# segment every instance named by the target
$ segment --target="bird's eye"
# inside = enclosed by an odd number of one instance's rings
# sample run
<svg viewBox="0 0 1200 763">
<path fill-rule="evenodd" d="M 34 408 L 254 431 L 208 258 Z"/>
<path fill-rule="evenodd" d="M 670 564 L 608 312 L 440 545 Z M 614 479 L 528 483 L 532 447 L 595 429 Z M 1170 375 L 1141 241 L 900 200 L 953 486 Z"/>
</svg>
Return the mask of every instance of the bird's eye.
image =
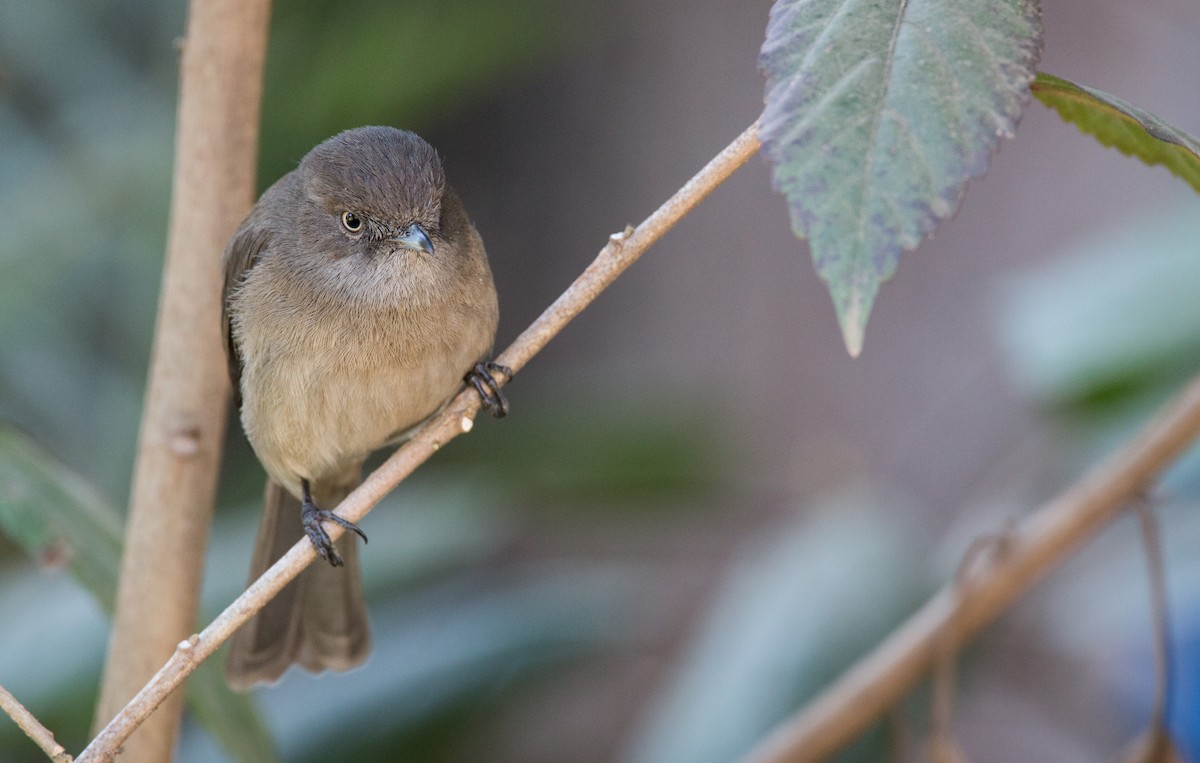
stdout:
<svg viewBox="0 0 1200 763">
<path fill-rule="evenodd" d="M 346 231 L 353 234 L 361 232 L 363 228 L 363 220 L 356 213 L 349 211 L 344 211 L 341 216 L 341 222 Z"/>
</svg>

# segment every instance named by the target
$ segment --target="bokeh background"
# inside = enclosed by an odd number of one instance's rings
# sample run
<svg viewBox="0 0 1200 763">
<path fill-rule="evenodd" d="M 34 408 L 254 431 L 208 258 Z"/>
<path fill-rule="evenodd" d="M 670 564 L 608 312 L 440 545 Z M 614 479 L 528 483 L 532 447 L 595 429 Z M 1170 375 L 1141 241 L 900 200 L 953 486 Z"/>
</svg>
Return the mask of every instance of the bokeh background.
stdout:
<svg viewBox="0 0 1200 763">
<path fill-rule="evenodd" d="M 1132 431 L 1200 365 L 1200 200 L 1178 179 L 1098 146 L 1035 102 L 956 215 L 885 284 L 859 360 L 846 357 L 828 298 L 759 159 L 752 161 L 661 242 L 531 364 L 508 390 L 515 414 L 454 442 L 363 523 L 373 541 L 364 556 L 377 646 L 364 670 L 318 679 L 296 674 L 254 695 L 237 754 L 187 715 L 180 761 L 269 760 L 258 733 L 283 761 L 731 761 L 886 633 L 951 575 L 968 544 L 1051 496 Z M 487 244 L 502 300 L 501 346 L 515 337 L 591 259 L 610 233 L 638 222 L 758 115 L 763 87 L 755 65 L 770 3 L 606 0 L 294 1 L 275 7 L 264 99 L 260 187 L 288 171 L 311 146 L 339 130 L 372 122 L 414 129 L 435 144 Z M 0 1 L 0 415 L 10 467 L 14 447 L 99 516 L 110 544 L 126 503 L 165 238 L 183 0 Z M 973 761 L 1108 759 L 1145 723 L 1154 689 L 1145 563 L 1133 520 L 1124 519 L 987 632 L 962 663 L 956 728 Z M 0 538 L 0 680 L 78 752 L 85 741 L 105 647 L 104 599 L 74 580 L 63 565 L 87 543 L 20 544 Z M 1046 71 L 1106 90 L 1200 134 L 1200 6 L 1193 0 L 1044 0 Z M 1186 458 L 1163 484 L 1162 516 L 1177 654 L 1171 721 L 1186 752 L 1200 758 L 1200 468 Z M 231 426 L 204 596 L 205 617 L 218 612 L 244 584 L 263 476 L 236 425 Z M 8 720 L 0 720 L 0 760 L 43 760 Z M 926 730 L 928 693 L 920 690 L 901 708 L 911 741 Z M 872 733 L 842 759 L 882 759 L 886 735 Z M 10 471 L 0 491 L 0 514 L 26 500 Z"/>
</svg>

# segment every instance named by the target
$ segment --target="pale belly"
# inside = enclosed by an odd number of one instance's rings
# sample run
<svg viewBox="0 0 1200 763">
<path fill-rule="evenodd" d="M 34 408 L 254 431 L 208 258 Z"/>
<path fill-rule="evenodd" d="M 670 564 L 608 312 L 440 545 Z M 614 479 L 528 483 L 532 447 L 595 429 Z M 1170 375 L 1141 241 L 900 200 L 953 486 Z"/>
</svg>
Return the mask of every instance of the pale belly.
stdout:
<svg viewBox="0 0 1200 763">
<path fill-rule="evenodd" d="M 300 478 L 316 482 L 355 466 L 398 434 L 434 414 L 462 385 L 462 377 L 487 349 L 481 342 L 442 343 L 420 348 L 408 347 L 403 353 L 404 363 L 382 354 L 377 346 L 368 351 L 362 348 L 342 347 L 340 353 L 325 353 L 326 361 L 311 361 L 312 352 L 286 357 L 275 356 L 257 363 L 248 362 L 242 372 L 242 421 L 249 440 L 268 474 L 293 494 L 300 494 Z"/>
</svg>

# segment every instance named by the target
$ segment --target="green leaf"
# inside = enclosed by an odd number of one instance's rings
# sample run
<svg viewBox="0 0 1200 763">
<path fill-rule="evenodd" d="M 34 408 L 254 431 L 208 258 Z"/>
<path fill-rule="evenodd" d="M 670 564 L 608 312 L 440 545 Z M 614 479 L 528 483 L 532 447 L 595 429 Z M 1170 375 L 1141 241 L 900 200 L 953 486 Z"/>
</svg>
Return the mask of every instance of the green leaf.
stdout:
<svg viewBox="0 0 1200 763">
<path fill-rule="evenodd" d="M 10 426 L 0 425 L 0 527 L 36 560 L 45 564 L 67 566 L 76 580 L 98 599 L 107 612 L 113 609 L 122 542 L 121 521 L 115 512 L 82 480 L 46 454 L 25 436 Z"/>
<path fill-rule="evenodd" d="M 104 609 L 111 614 L 114 608 L 122 547 L 121 518 L 86 482 L 42 451 L 34 442 L 11 426 L 0 424 L 0 528 L 40 563 L 67 566 L 76 580 L 99 600 Z M 274 745 L 249 697 L 230 692 L 215 661 L 203 663 L 186 684 L 190 710 L 235 758 L 246 763 L 277 760 Z"/>
<path fill-rule="evenodd" d="M 1161 165 L 1200 192 L 1200 141 L 1153 115 L 1104 92 L 1076 84 L 1052 75 L 1039 73 L 1032 87 L 1033 94 L 1044 104 L 1056 110 L 1063 120 L 1075 124 L 1081 131 L 1094 137 L 1102 144 L 1138 158 L 1149 165 Z"/>
<path fill-rule="evenodd" d="M 983 175 L 1000 137 L 1010 137 L 1025 104 L 1040 48 L 1041 26 L 1037 0 L 775 0 L 759 62 L 767 80 L 761 135 L 776 187 L 788 200 L 794 232 L 809 240 L 818 273 L 828 284 L 850 355 L 859 354 L 867 318 L 881 282 L 893 275 L 901 251 L 912 250 L 957 208 L 968 180 Z"/>
<path fill-rule="evenodd" d="M 1195 369 L 1200 352 L 1200 300 L 1196 300 L 1196 284 L 1200 282 L 1200 259 L 1197 255 L 1200 226 L 1194 203 L 1163 209 L 1136 219 L 1096 228 L 1046 257 L 1013 272 L 1004 284 L 1000 325 L 1011 374 L 1023 390 L 1045 404 L 1067 406 L 1094 414 L 1112 404 L 1121 404 L 1161 385 L 1176 389 Z"/>
</svg>

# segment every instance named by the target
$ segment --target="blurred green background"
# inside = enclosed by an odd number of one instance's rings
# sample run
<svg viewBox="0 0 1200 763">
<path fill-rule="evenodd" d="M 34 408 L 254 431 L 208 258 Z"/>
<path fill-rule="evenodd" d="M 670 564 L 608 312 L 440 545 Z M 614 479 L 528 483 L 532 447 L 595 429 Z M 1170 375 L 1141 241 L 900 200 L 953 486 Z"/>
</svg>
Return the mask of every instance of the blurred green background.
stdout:
<svg viewBox="0 0 1200 763">
<path fill-rule="evenodd" d="M 952 572 L 971 539 L 1048 498 L 1119 441 L 1200 365 L 1199 202 L 1179 180 L 1102 149 L 1033 103 L 1019 132 L 936 238 L 906 260 L 880 298 L 860 361 L 846 359 L 827 298 L 759 162 L 751 162 L 571 326 L 509 387 L 515 415 L 479 426 L 420 470 L 367 519 L 366 573 L 376 647 L 366 668 L 343 676 L 289 675 L 279 686 L 231 700 L 212 671 L 192 683 L 179 761 L 730 761 L 887 632 Z M 182 3 L 0 0 L 0 522 L 0 681 L 77 752 L 85 742 L 101 664 L 157 295 L 168 203 Z M 287 171 L 316 143 L 341 129 L 378 122 L 416 130 L 436 145 L 488 246 L 502 301 L 501 345 L 514 338 L 586 265 L 611 232 L 641 219 L 756 117 L 762 98 L 755 61 L 769 3 L 423 0 L 402 3 L 301 0 L 274 8 L 263 113 L 260 187 Z M 1145 575 L 1133 523 L 1124 520 L 988 633 L 963 666 L 958 724 L 972 761 L 1090 761 L 1107 757 L 1145 721 L 1152 689 Z M 1103 88 L 1200 134 L 1196 81 L 1200 13 L 1192 0 L 1046 0 L 1046 70 Z M 1162 507 L 1179 653 L 1174 722 L 1192 756 L 1200 752 L 1200 621 L 1196 469 L 1189 458 L 1170 474 Z M 204 592 L 205 620 L 231 601 L 245 581 L 263 476 L 236 424 L 231 426 Z M 0 761 L 44 759 L 7 719 L 0 719 Z M 842 759 L 879 760 L 886 737 L 875 732 Z M 919 739 L 928 696 L 919 692 L 903 708 Z"/>
</svg>

